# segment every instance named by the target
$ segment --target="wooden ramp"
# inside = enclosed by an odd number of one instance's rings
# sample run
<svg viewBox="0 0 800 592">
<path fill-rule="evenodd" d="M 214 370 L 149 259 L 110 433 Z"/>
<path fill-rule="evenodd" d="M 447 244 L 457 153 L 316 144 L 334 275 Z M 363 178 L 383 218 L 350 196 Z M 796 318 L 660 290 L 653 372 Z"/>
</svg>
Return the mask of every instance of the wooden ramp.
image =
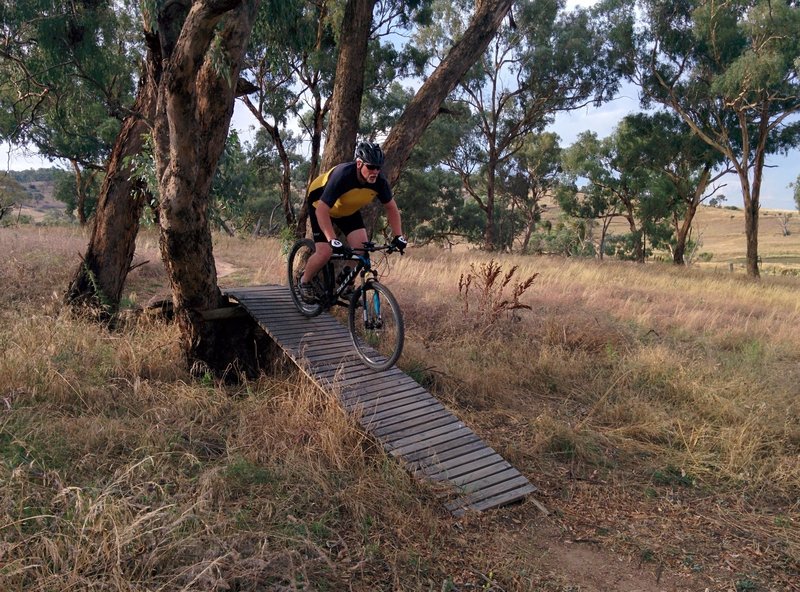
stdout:
<svg viewBox="0 0 800 592">
<path fill-rule="evenodd" d="M 259 286 L 229 289 L 224 292 L 241 305 L 301 369 L 321 388 L 336 395 L 347 411 L 355 415 L 363 427 L 380 441 L 388 452 L 399 459 L 416 477 L 442 485 L 444 506 L 456 517 L 470 510 L 481 511 L 517 501 L 537 490 L 533 485 L 420 385 L 396 367 L 383 371 L 370 370 L 357 357 L 346 328 L 328 313 L 309 319 L 300 314 L 295 307 L 286 286 Z"/>
</svg>

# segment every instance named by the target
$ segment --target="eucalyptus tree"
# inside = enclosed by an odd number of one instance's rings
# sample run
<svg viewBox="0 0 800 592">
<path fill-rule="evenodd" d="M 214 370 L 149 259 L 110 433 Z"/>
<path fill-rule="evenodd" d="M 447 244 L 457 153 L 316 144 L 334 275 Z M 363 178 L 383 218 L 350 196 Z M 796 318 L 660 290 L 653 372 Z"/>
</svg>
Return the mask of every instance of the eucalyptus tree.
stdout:
<svg viewBox="0 0 800 592">
<path fill-rule="evenodd" d="M 394 188 L 395 197 L 403 207 L 403 222 L 405 231 L 411 240 L 421 244 L 432 242 L 444 245 L 451 245 L 466 238 L 471 240 L 480 236 L 480 210 L 465 207 L 460 180 L 456 174 L 438 164 L 455 150 L 465 129 L 473 129 L 470 113 L 458 105 L 445 102 L 439 115 L 431 122 L 412 151 Z M 411 93 L 396 83 L 387 103 L 400 106 L 407 104 L 403 97 L 408 97 Z"/>
<path fill-rule="evenodd" d="M 413 150 L 427 128 L 440 112 L 440 108 L 459 81 L 484 51 L 497 32 L 512 4 L 512 0 L 484 0 L 473 6 L 469 22 L 463 32 L 448 39 L 440 54 L 433 56 L 412 45 L 409 50 L 425 80 L 394 123 L 383 145 L 387 160 L 383 171 L 392 186 L 397 182 L 403 169 Z M 366 212 L 367 224 L 374 228 L 378 208 L 374 207 Z M 344 152 L 346 145 L 340 143 L 341 158 L 349 157 Z M 343 78 L 339 68 L 337 64 L 337 80 L 340 84 Z"/>
<path fill-rule="evenodd" d="M 634 141 L 629 148 L 639 155 L 641 166 L 653 172 L 654 180 L 650 189 L 654 195 L 660 194 L 660 199 L 672 219 L 673 235 L 669 240 L 674 263 L 680 265 L 685 263 L 685 254 L 694 219 L 699 206 L 713 195 L 720 187 L 715 183 L 731 171 L 722 154 L 701 140 L 681 119 L 671 112 L 661 111 L 649 114 L 642 113 L 626 116 L 624 121 Z"/>
<path fill-rule="evenodd" d="M 617 78 L 613 75 L 609 53 L 612 48 L 606 43 L 604 33 L 605 21 L 596 19 L 584 8 L 565 13 L 563 0 L 524 0 L 515 4 L 512 18 L 500 29 L 486 52 L 459 84 L 457 99 L 467 104 L 476 116 L 479 135 L 464 137 L 474 144 L 464 152 L 473 154 L 482 166 L 457 169 L 464 180 L 464 188 L 486 215 L 483 245 L 488 251 L 496 248 L 497 180 L 498 172 L 522 147 L 527 135 L 543 129 L 557 112 L 574 109 L 610 98 L 617 87 Z M 434 20 L 436 25 L 425 31 L 421 41 L 436 50 L 444 40 L 459 33 L 463 26 L 464 3 L 437 3 L 440 16 Z M 449 164 L 459 166 L 455 158 Z"/>
<path fill-rule="evenodd" d="M 104 173 L 92 226 L 89 245 L 66 292 L 65 301 L 79 309 L 87 305 L 97 309 L 103 319 L 116 309 L 133 255 L 143 199 L 132 199 L 136 186 L 125 163 L 141 150 L 155 112 L 155 79 L 162 65 L 153 60 L 142 62 L 143 47 L 133 19 L 140 15 L 137 1 L 79 1 L 64 3 L 51 0 L 31 0 L 23 2 L 2 4 L 3 37 L 0 58 L 2 77 L 0 120 L 4 138 L 13 143 L 34 143 L 42 154 L 52 158 L 66 158 L 76 164 L 78 189 L 84 185 L 85 168 L 102 168 Z M 141 69 L 136 99 L 132 97 L 134 72 Z M 155 37 L 144 35 L 144 45 L 151 54 Z"/>
<path fill-rule="evenodd" d="M 631 139 L 630 134 L 626 138 L 621 125 L 611 136 L 600 140 L 594 132 L 583 132 L 572 146 L 564 152 L 563 167 L 567 178 L 557 192 L 559 204 L 568 215 L 601 222 L 598 253 L 601 259 L 606 251 L 609 226 L 614 219 L 621 218 L 625 220 L 629 228 L 627 256 L 638 262 L 645 261 L 645 243 L 641 212 L 645 194 L 650 185 L 650 173 L 638 165 L 635 153 L 627 150 L 626 139 Z M 576 179 L 585 179 L 585 184 L 579 188 L 575 184 Z"/>
<path fill-rule="evenodd" d="M 750 276 L 759 277 L 758 238 L 760 198 L 766 155 L 784 151 L 800 143 L 800 121 L 794 115 L 800 111 L 800 34 L 800 6 L 792 0 L 738 0 L 720 3 L 712 0 L 692 0 L 677 3 L 665 0 L 609 0 L 606 6 L 632 19 L 635 13 L 642 16 L 632 40 L 629 65 L 631 78 L 641 86 L 644 104 L 658 103 L 674 111 L 705 142 L 730 162 L 738 178 L 744 203 L 747 270 Z"/>
<path fill-rule="evenodd" d="M 551 131 L 538 134 L 528 134 L 524 139 L 521 149 L 515 153 L 501 172 L 504 193 L 508 194 L 513 204 L 513 209 L 519 212 L 524 224 L 520 246 L 523 252 L 527 251 L 530 239 L 543 211 L 542 202 L 545 197 L 554 196 L 560 181 L 562 149 L 559 143 L 560 137 Z"/>
<path fill-rule="evenodd" d="M 122 2 L 78 0 L 66 3 L 49 0 L 28 0 L 24 2 L 4 2 L 0 4 L 2 37 L 0 44 L 0 136 L 11 144 L 34 146 L 39 154 L 48 159 L 69 161 L 75 173 L 76 212 L 81 223 L 86 223 L 84 188 L 91 184 L 91 179 L 103 170 L 121 123 L 133 101 L 135 65 L 140 45 L 133 34 L 132 17 L 136 12 L 136 4 L 130 1 Z"/>
<path fill-rule="evenodd" d="M 186 0 L 156 5 L 149 32 L 158 39 L 158 54 L 151 57 L 164 66 L 157 83 L 157 102 L 152 134 L 159 195 L 160 248 L 172 289 L 175 317 L 179 325 L 183 348 L 190 363 L 199 362 L 201 366 L 223 374 L 234 355 L 219 330 L 204 319 L 203 312 L 221 305 L 221 294 L 217 284 L 208 214 L 210 189 L 220 156 L 224 147 L 233 110 L 240 67 L 259 4 L 258 0 Z"/>
</svg>

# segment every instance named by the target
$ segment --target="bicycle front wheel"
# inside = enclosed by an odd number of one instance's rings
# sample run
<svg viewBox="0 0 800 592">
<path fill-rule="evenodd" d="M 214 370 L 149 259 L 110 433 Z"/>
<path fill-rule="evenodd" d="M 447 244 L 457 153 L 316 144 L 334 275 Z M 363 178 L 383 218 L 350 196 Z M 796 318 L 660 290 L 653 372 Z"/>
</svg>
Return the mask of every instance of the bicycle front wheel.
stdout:
<svg viewBox="0 0 800 592">
<path fill-rule="evenodd" d="M 356 290 L 349 305 L 348 324 L 354 347 L 365 364 L 376 370 L 386 370 L 396 363 L 402 352 L 404 341 L 404 326 L 401 311 L 395 298 L 388 289 L 377 281 L 369 281 Z"/>
<path fill-rule="evenodd" d="M 307 239 L 301 239 L 295 243 L 290 252 L 288 260 L 288 282 L 292 299 L 299 312 L 305 316 L 312 317 L 319 315 L 322 311 L 323 307 L 321 303 L 307 303 L 301 298 L 299 286 L 308 259 L 315 251 L 314 241 Z M 313 283 L 317 283 L 316 277 Z"/>
</svg>

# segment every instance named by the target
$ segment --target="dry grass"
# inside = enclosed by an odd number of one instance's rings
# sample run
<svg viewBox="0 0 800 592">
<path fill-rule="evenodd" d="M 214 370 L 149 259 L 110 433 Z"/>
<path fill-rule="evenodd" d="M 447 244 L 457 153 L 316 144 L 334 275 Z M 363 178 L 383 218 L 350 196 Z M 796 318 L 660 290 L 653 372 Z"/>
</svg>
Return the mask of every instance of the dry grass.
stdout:
<svg viewBox="0 0 800 592">
<path fill-rule="evenodd" d="M 478 251 L 454 253 L 419 248 L 393 260 L 385 280 L 400 300 L 409 331 L 401 367 L 432 391 L 540 488 L 539 498 L 553 513 L 544 518 L 531 503 L 457 521 L 444 514 L 431 488 L 415 482 L 342 412 L 337 403 L 291 371 L 232 387 L 191 379 L 181 364 L 174 327 L 143 318 L 115 334 L 64 313 L 57 304 L 87 237 L 67 229 L 2 229 L 0 309 L 0 590 L 608 590 L 634 575 L 641 590 L 794 590 L 800 561 L 800 400 L 799 278 L 767 277 L 757 284 L 731 273 L 543 258 L 494 257 L 506 271 L 516 264 L 518 280 L 540 274 L 519 301 L 529 307 L 501 316 L 487 328 L 477 306 L 465 307 L 458 290 L 460 275 L 491 259 Z M 277 241 L 214 237 L 221 285 L 283 283 L 284 265 Z M 152 261 L 131 274 L 127 300 L 140 303 L 165 288 L 154 235 L 141 235 L 136 259 Z"/>
</svg>

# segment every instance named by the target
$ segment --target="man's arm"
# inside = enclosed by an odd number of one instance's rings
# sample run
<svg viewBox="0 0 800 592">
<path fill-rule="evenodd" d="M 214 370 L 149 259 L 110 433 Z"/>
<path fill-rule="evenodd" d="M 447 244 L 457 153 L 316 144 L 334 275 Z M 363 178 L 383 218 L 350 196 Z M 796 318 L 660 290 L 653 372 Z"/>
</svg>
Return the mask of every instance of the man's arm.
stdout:
<svg viewBox="0 0 800 592">
<path fill-rule="evenodd" d="M 336 233 L 334 230 L 330 215 L 330 206 L 320 200 L 317 204 L 316 211 L 316 217 L 319 225 L 327 240 L 329 241 L 336 238 Z"/>
<path fill-rule="evenodd" d="M 403 234 L 402 229 L 401 218 L 399 209 L 395 200 L 391 199 L 390 201 L 384 204 L 388 222 L 392 230 L 393 236 L 400 236 Z"/>
</svg>

